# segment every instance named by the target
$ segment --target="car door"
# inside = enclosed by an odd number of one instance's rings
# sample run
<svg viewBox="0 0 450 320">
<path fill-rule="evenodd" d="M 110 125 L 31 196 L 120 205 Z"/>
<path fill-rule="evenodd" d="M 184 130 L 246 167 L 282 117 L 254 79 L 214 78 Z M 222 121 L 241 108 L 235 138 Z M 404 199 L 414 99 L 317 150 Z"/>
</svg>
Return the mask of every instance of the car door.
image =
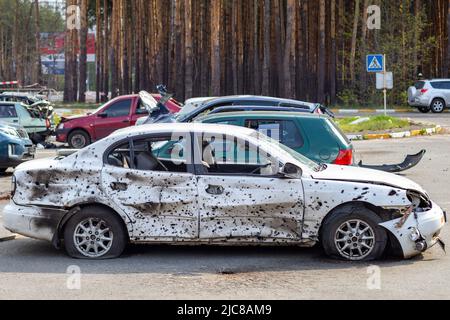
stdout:
<svg viewBox="0 0 450 320">
<path fill-rule="evenodd" d="M 301 234 L 303 218 L 303 187 L 300 179 L 284 179 L 278 175 L 280 164 L 277 159 L 249 142 L 231 135 L 225 136 L 214 136 L 198 135 L 195 139 L 197 156 L 201 161 L 201 165 L 196 166 L 198 177 L 198 196 L 200 236 L 201 240 L 240 242 L 256 242 L 297 241 L 301 240 Z M 222 146 L 234 153 L 222 159 L 214 159 L 214 154 L 221 154 L 225 153 Z M 272 164 L 268 167 L 259 169 L 258 167 L 268 163 Z"/>
<path fill-rule="evenodd" d="M 107 106 L 97 114 L 95 116 L 95 122 L 94 126 L 95 140 L 99 140 L 110 135 L 114 131 L 130 126 L 131 124 L 130 114 L 133 101 L 133 98 L 127 98 L 125 99 L 121 99 L 114 102 Z"/>
<path fill-rule="evenodd" d="M 175 138 L 162 135 L 135 138 L 115 145 L 107 154 L 102 176 L 103 187 L 112 203 L 129 216 L 133 223 L 132 240 L 139 241 L 165 241 L 169 240 L 180 241 L 198 238 L 198 212 L 196 200 L 197 196 L 197 181 L 193 172 L 189 172 L 187 158 L 189 153 L 183 153 L 185 144 L 190 140 L 188 135 L 180 135 Z M 161 145 L 179 146 L 177 148 L 173 147 L 170 153 L 174 154 L 176 148 L 178 156 L 171 158 L 158 157 L 156 150 L 161 150 Z"/>
<path fill-rule="evenodd" d="M 444 93 L 445 101 L 447 106 L 450 106 L 450 81 L 446 81 L 442 83 L 443 93 Z"/>
</svg>

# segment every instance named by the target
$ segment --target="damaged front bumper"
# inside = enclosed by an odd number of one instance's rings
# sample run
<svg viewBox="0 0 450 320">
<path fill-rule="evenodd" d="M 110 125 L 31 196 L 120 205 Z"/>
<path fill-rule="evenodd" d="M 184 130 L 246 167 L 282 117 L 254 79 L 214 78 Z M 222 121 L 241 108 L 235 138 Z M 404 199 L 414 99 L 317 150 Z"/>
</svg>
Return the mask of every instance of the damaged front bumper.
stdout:
<svg viewBox="0 0 450 320">
<path fill-rule="evenodd" d="M 432 202 L 432 207 L 429 211 L 421 212 L 412 212 L 406 217 L 379 224 L 392 233 L 399 242 L 405 258 L 410 258 L 424 252 L 438 243 L 443 244 L 439 237 L 441 232 L 447 221 L 446 214 L 438 205 Z"/>
<path fill-rule="evenodd" d="M 360 162 L 359 162 L 358 166 L 363 168 L 370 169 L 378 170 L 391 173 L 398 173 L 406 171 L 413 168 L 419 164 L 425 155 L 426 154 L 426 150 L 422 150 L 422 151 L 416 154 L 412 155 L 407 155 L 405 159 L 402 163 L 398 164 L 388 165 L 364 165 L 362 161 Z"/>
<path fill-rule="evenodd" d="M 14 233 L 16 233 L 28 237 L 40 240 L 53 241 L 54 236 L 56 233 L 60 222 L 67 212 L 68 211 L 50 208 L 45 208 L 30 206 L 19 206 L 12 202 L 4 208 L 3 213 L 4 228 Z"/>
</svg>

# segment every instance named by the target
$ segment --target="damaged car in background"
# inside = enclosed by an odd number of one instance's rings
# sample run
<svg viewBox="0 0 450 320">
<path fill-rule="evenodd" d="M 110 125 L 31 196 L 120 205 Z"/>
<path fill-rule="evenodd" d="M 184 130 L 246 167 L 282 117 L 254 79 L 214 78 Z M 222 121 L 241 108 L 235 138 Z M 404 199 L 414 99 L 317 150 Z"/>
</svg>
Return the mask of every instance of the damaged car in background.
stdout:
<svg viewBox="0 0 450 320">
<path fill-rule="evenodd" d="M 281 134 L 275 139 L 281 143 L 291 148 L 312 160 L 330 164 L 351 165 L 393 173 L 403 172 L 413 168 L 419 164 L 427 151 L 423 150 L 416 154 L 407 155 L 403 162 L 396 164 L 370 165 L 354 162 L 354 148 L 351 142 L 333 120 L 334 116 L 329 109 L 319 105 L 299 101 L 276 98 L 255 96 L 233 96 L 209 99 L 203 98 L 193 99 L 177 114 L 172 114 L 162 101 L 157 101 L 147 92 L 143 91 L 139 94 L 143 104 L 148 110 L 149 116 L 138 119 L 136 125 L 156 123 L 183 123 L 194 122 L 230 124 L 240 126 L 251 127 L 268 135 L 274 127 L 283 129 L 276 131 Z M 163 86 L 159 86 L 161 95 L 171 97 Z"/>
<path fill-rule="evenodd" d="M 320 243 L 328 256 L 351 261 L 379 260 L 388 249 L 395 248 L 405 259 L 415 256 L 438 244 L 442 244 L 440 234 L 446 222 L 446 215 L 421 186 L 406 178 L 383 172 L 355 167 L 318 164 L 261 133 L 251 129 L 234 126 L 196 123 L 184 124 L 170 124 L 147 125 L 119 130 L 108 137 L 66 157 L 31 161 L 18 167 L 13 176 L 12 202 L 2 211 L 5 229 L 28 237 L 50 241 L 57 247 L 63 245 L 69 255 L 76 258 L 99 259 L 119 257 L 128 243 L 199 244 L 220 245 L 285 245 L 310 247 Z"/>
<path fill-rule="evenodd" d="M 0 121 L 25 128 L 30 138 L 35 145 L 44 141 L 53 134 L 52 115 L 52 109 L 47 110 L 48 113 L 44 113 L 37 109 L 33 109 L 23 103 L 17 102 L 0 102 Z"/>
</svg>

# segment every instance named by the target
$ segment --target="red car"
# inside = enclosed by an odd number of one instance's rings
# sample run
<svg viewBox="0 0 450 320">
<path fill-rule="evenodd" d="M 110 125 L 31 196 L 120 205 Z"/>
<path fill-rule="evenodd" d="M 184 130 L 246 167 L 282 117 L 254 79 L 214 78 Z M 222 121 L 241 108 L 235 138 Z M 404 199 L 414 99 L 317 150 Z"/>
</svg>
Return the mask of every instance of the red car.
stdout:
<svg viewBox="0 0 450 320">
<path fill-rule="evenodd" d="M 118 97 L 110 101 L 92 113 L 84 116 L 78 116 L 67 118 L 63 118 L 56 130 L 56 141 L 64 143 L 68 143 L 71 148 L 81 149 L 94 142 L 106 137 L 116 130 L 135 125 L 136 121 L 141 117 L 148 116 L 148 111 L 141 102 L 138 94 Z M 178 113 L 181 109 L 181 105 L 174 99 L 170 99 L 165 106 L 173 113 Z M 153 96 L 158 102 L 161 98 L 161 95 L 155 93 Z"/>
</svg>

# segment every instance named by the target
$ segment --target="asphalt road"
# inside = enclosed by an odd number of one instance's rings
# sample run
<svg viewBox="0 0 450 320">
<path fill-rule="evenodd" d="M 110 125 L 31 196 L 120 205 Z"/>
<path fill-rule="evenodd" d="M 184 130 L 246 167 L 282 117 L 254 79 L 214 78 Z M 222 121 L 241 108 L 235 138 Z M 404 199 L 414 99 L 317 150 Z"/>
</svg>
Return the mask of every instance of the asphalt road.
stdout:
<svg viewBox="0 0 450 320">
<path fill-rule="evenodd" d="M 16 240 L 0 243 L 0 299 L 139 299 L 367 299 L 450 299 L 450 293 L 450 256 L 444 254 L 437 246 L 421 256 L 405 261 L 392 258 L 374 263 L 375 270 L 367 263 L 348 263 L 326 259 L 319 248 L 308 249 L 290 248 L 236 248 L 202 247 L 130 246 L 122 258 L 115 260 L 95 262 L 69 259 L 62 251 L 55 250 L 47 243 L 19 237 Z M 401 162 L 406 153 L 415 153 L 424 148 L 429 152 L 419 166 L 407 172 L 406 176 L 422 184 L 438 204 L 450 212 L 450 200 L 448 188 L 450 163 L 450 135 L 383 141 L 366 141 L 356 142 L 357 156 L 367 163 L 380 164 L 387 162 Z M 443 236 L 445 242 L 450 243 L 450 227 L 446 226 Z M 380 289 L 377 289 L 376 272 L 380 268 Z M 2 178 L 1 188 L 9 183 L 8 178 Z M 82 272 L 80 278 L 71 274 L 73 270 Z"/>
</svg>

